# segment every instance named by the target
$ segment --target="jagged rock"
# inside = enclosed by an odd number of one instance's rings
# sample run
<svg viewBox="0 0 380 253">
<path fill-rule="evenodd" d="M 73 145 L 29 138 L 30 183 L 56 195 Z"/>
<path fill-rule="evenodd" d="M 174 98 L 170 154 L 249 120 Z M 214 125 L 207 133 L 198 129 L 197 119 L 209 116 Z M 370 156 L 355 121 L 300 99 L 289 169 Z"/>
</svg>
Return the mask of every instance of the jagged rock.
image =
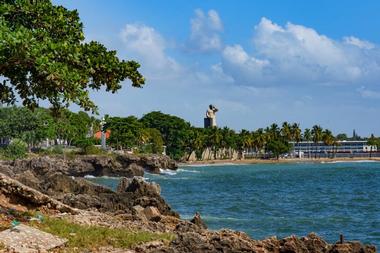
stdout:
<svg viewBox="0 0 380 253">
<path fill-rule="evenodd" d="M 78 156 L 73 159 L 66 159 L 63 157 L 41 157 L 11 161 L 0 161 L 0 172 L 5 174 L 11 176 L 27 171 L 32 171 L 36 174 L 45 174 L 53 171 L 72 176 L 81 177 L 86 175 L 99 176 L 114 176 L 131 178 L 137 176 L 144 176 L 144 169 L 150 172 L 160 173 L 160 169 L 169 169 L 173 170 L 177 169 L 177 164 L 167 156 L 153 155 L 141 156 L 129 155 L 120 155 L 115 157 L 105 156 Z"/>
<path fill-rule="evenodd" d="M 150 172 L 159 174 L 161 169 L 177 170 L 178 166 L 174 160 L 173 160 L 169 158 L 171 157 L 159 155 L 161 156 L 155 155 L 147 155 L 141 157 L 140 165 L 143 164 L 144 169 Z"/>
<path fill-rule="evenodd" d="M 71 207 L 46 195 L 19 182 L 1 173 L 0 174 L 0 195 L 1 195 L 8 199 L 9 203 L 17 204 L 33 209 L 42 209 L 40 208 L 53 209 L 62 212 L 78 213 L 78 211 Z"/>
<path fill-rule="evenodd" d="M 127 185 L 125 181 L 122 183 L 126 186 L 124 192 L 133 192 L 137 195 L 142 196 L 153 196 L 160 195 L 160 187 L 158 184 L 154 183 L 145 182 L 143 179 L 139 178 L 133 178 Z M 122 190 L 120 185 L 119 183 L 118 189 Z"/>
<path fill-rule="evenodd" d="M 356 241 L 352 242 L 346 242 L 341 244 L 339 243 L 334 244 L 329 251 L 329 253 L 375 253 L 376 251 L 376 247 L 374 246 L 368 245 L 364 245 L 359 242 L 354 242 Z"/>
<path fill-rule="evenodd" d="M 131 183 L 132 181 L 132 179 L 123 177 L 124 178 L 121 178 L 117 187 L 116 191 L 119 193 L 127 192 L 126 191 L 126 190 Z"/>
<path fill-rule="evenodd" d="M 349 242 L 342 244 L 337 243 L 333 245 L 327 243 L 313 233 L 306 237 L 298 238 L 293 236 L 278 240 L 275 236 L 261 241 L 252 239 L 245 233 L 227 230 L 216 231 L 198 230 L 199 231 L 181 232 L 177 232 L 177 238 L 167 246 L 164 245 L 155 247 L 145 248 L 146 252 L 185 253 L 189 253 L 240 252 L 263 253 L 376 253 L 376 247 L 364 245 L 358 242 Z"/>
<path fill-rule="evenodd" d="M 206 225 L 201 218 L 200 213 L 196 212 L 196 213 L 192 220 L 189 221 L 192 223 L 193 223 L 203 229 L 207 229 L 207 226 Z"/>
<path fill-rule="evenodd" d="M 145 216 L 148 220 L 155 221 L 159 221 L 161 219 L 161 215 L 159 211 L 156 207 L 149 206 L 145 208 L 143 212 Z"/>
</svg>

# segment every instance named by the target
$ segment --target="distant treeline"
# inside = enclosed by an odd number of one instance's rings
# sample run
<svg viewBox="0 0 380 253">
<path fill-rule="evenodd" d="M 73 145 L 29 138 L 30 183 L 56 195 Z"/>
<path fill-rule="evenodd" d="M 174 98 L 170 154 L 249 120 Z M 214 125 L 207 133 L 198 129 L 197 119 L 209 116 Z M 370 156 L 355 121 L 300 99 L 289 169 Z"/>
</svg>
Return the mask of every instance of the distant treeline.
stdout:
<svg viewBox="0 0 380 253">
<path fill-rule="evenodd" d="M 285 122 L 280 126 L 275 124 L 252 131 L 244 130 L 237 132 L 227 127 L 221 128 L 196 128 L 181 118 L 155 111 L 147 114 L 139 119 L 133 116 L 125 117 L 115 117 L 107 116 L 105 128 L 111 132 L 107 144 L 116 149 L 132 149 L 136 152 L 145 153 L 162 153 L 164 145 L 168 155 L 177 160 L 184 159 L 194 151 L 199 160 L 206 147 L 215 152 L 224 148 L 230 148 L 240 152 L 252 150 L 258 153 L 271 154 L 274 158 L 291 150 L 290 142 L 310 141 L 317 142 L 323 141 L 327 145 L 337 145 L 337 140 L 350 140 L 346 134 L 333 135 L 331 131 L 315 124 L 311 129 L 306 128 L 302 131 L 299 124 Z M 33 111 L 20 107 L 10 107 L 8 108 L 0 108 L 0 138 L 17 138 L 26 142 L 29 147 L 35 147 L 48 138 L 52 140 L 63 140 L 66 145 L 78 145 L 91 141 L 98 145 L 98 140 L 93 140 L 93 134 L 100 129 L 100 120 L 90 116 L 84 112 L 75 113 L 65 109 L 58 115 L 52 115 L 49 109 L 39 108 Z M 368 138 L 369 144 L 380 145 L 380 140 L 372 135 Z M 360 140 L 359 136 L 355 135 L 353 139 Z"/>
<path fill-rule="evenodd" d="M 151 148 L 145 151 L 156 152 L 160 152 L 161 143 L 166 146 L 166 153 L 176 160 L 185 159 L 194 151 L 198 159 L 200 159 L 204 150 L 208 148 L 215 152 L 221 149 L 226 149 L 231 148 L 239 152 L 253 150 L 258 153 L 270 154 L 277 158 L 282 154 L 289 152 L 291 148 L 290 142 L 310 141 L 315 142 L 323 141 L 327 145 L 338 145 L 338 140 L 359 140 L 363 138 L 356 135 L 349 139 L 346 134 L 339 134 L 335 136 L 329 129 L 323 129 L 320 125 L 315 125 L 309 129 L 307 128 L 302 131 L 298 123 L 293 123 L 283 122 L 281 126 L 273 124 L 265 128 L 260 128 L 254 131 L 243 130 L 237 132 L 227 127 L 221 128 L 198 128 L 193 126 L 188 122 L 181 118 L 167 114 L 162 113 L 158 111 L 154 111 L 144 115 L 141 119 L 131 116 L 126 118 L 116 117 L 109 117 L 106 119 L 107 123 L 107 128 L 111 130 L 111 137 L 108 143 L 114 147 L 125 148 L 147 146 Z M 372 135 L 368 139 L 370 144 L 379 145 L 380 141 Z"/>
</svg>

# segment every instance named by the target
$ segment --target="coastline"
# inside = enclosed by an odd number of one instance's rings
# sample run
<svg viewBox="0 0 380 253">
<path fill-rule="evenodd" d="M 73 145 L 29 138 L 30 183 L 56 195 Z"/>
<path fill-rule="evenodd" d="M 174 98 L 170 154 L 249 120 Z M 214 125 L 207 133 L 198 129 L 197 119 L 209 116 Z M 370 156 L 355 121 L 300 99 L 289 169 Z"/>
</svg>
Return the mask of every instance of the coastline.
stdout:
<svg viewBox="0 0 380 253">
<path fill-rule="evenodd" d="M 277 164 L 300 163 L 324 163 L 347 162 L 354 162 L 367 161 L 380 162 L 380 157 L 371 157 L 373 158 L 365 157 L 357 157 L 353 158 L 315 158 L 309 159 L 301 158 L 303 159 L 297 158 L 292 158 L 268 159 L 253 159 L 235 160 L 231 159 L 213 160 L 198 161 L 188 162 L 182 162 L 178 163 L 178 167 L 194 166 L 194 165 L 198 166 L 223 165 L 229 165 L 227 164 L 236 165 L 262 164 Z"/>
</svg>

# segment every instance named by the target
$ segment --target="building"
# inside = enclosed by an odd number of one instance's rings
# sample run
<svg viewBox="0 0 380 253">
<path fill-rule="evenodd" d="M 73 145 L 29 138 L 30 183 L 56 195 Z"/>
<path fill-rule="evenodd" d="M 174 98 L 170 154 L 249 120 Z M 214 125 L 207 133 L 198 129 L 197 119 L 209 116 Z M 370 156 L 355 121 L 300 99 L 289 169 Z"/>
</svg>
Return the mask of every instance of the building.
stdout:
<svg viewBox="0 0 380 253">
<path fill-rule="evenodd" d="M 319 157 L 329 157 L 333 155 L 337 157 L 359 157 L 376 156 L 380 156 L 377 150 L 377 147 L 372 145 L 368 145 L 366 140 L 357 140 L 353 141 L 345 140 L 343 141 L 337 141 L 337 145 L 330 146 L 326 145 L 321 141 L 317 143 L 310 141 L 303 141 L 298 143 L 292 142 L 293 148 L 292 153 L 297 156 L 304 157 L 315 157 L 316 155 Z"/>
</svg>

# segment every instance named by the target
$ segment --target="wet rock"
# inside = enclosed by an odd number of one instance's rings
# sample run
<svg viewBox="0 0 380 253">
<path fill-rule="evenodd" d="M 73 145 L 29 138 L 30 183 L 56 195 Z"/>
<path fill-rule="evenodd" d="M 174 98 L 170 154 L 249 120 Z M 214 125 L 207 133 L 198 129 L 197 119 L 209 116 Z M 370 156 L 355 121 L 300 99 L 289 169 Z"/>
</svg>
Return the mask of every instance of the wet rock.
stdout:
<svg viewBox="0 0 380 253">
<path fill-rule="evenodd" d="M 160 195 L 160 187 L 158 184 L 154 183 L 146 182 L 141 178 L 134 178 L 130 181 L 128 180 L 129 184 L 125 181 L 122 182 L 123 186 L 125 186 L 125 188 L 124 192 L 132 192 L 137 196 L 155 196 Z M 118 189 L 122 192 L 122 185 L 121 187 L 119 183 Z"/>
<path fill-rule="evenodd" d="M 207 226 L 201 218 L 200 213 L 196 212 L 195 217 L 194 215 L 193 219 L 190 220 L 190 222 L 198 226 L 203 229 L 207 229 Z"/>
<path fill-rule="evenodd" d="M 145 170 L 149 171 L 149 172 L 158 174 L 161 172 L 160 169 L 164 169 L 175 170 L 179 167 L 178 166 L 174 160 L 170 159 L 171 158 L 167 156 L 157 155 L 147 155 L 141 157 L 140 164 L 141 165 L 143 166 Z"/>
</svg>

